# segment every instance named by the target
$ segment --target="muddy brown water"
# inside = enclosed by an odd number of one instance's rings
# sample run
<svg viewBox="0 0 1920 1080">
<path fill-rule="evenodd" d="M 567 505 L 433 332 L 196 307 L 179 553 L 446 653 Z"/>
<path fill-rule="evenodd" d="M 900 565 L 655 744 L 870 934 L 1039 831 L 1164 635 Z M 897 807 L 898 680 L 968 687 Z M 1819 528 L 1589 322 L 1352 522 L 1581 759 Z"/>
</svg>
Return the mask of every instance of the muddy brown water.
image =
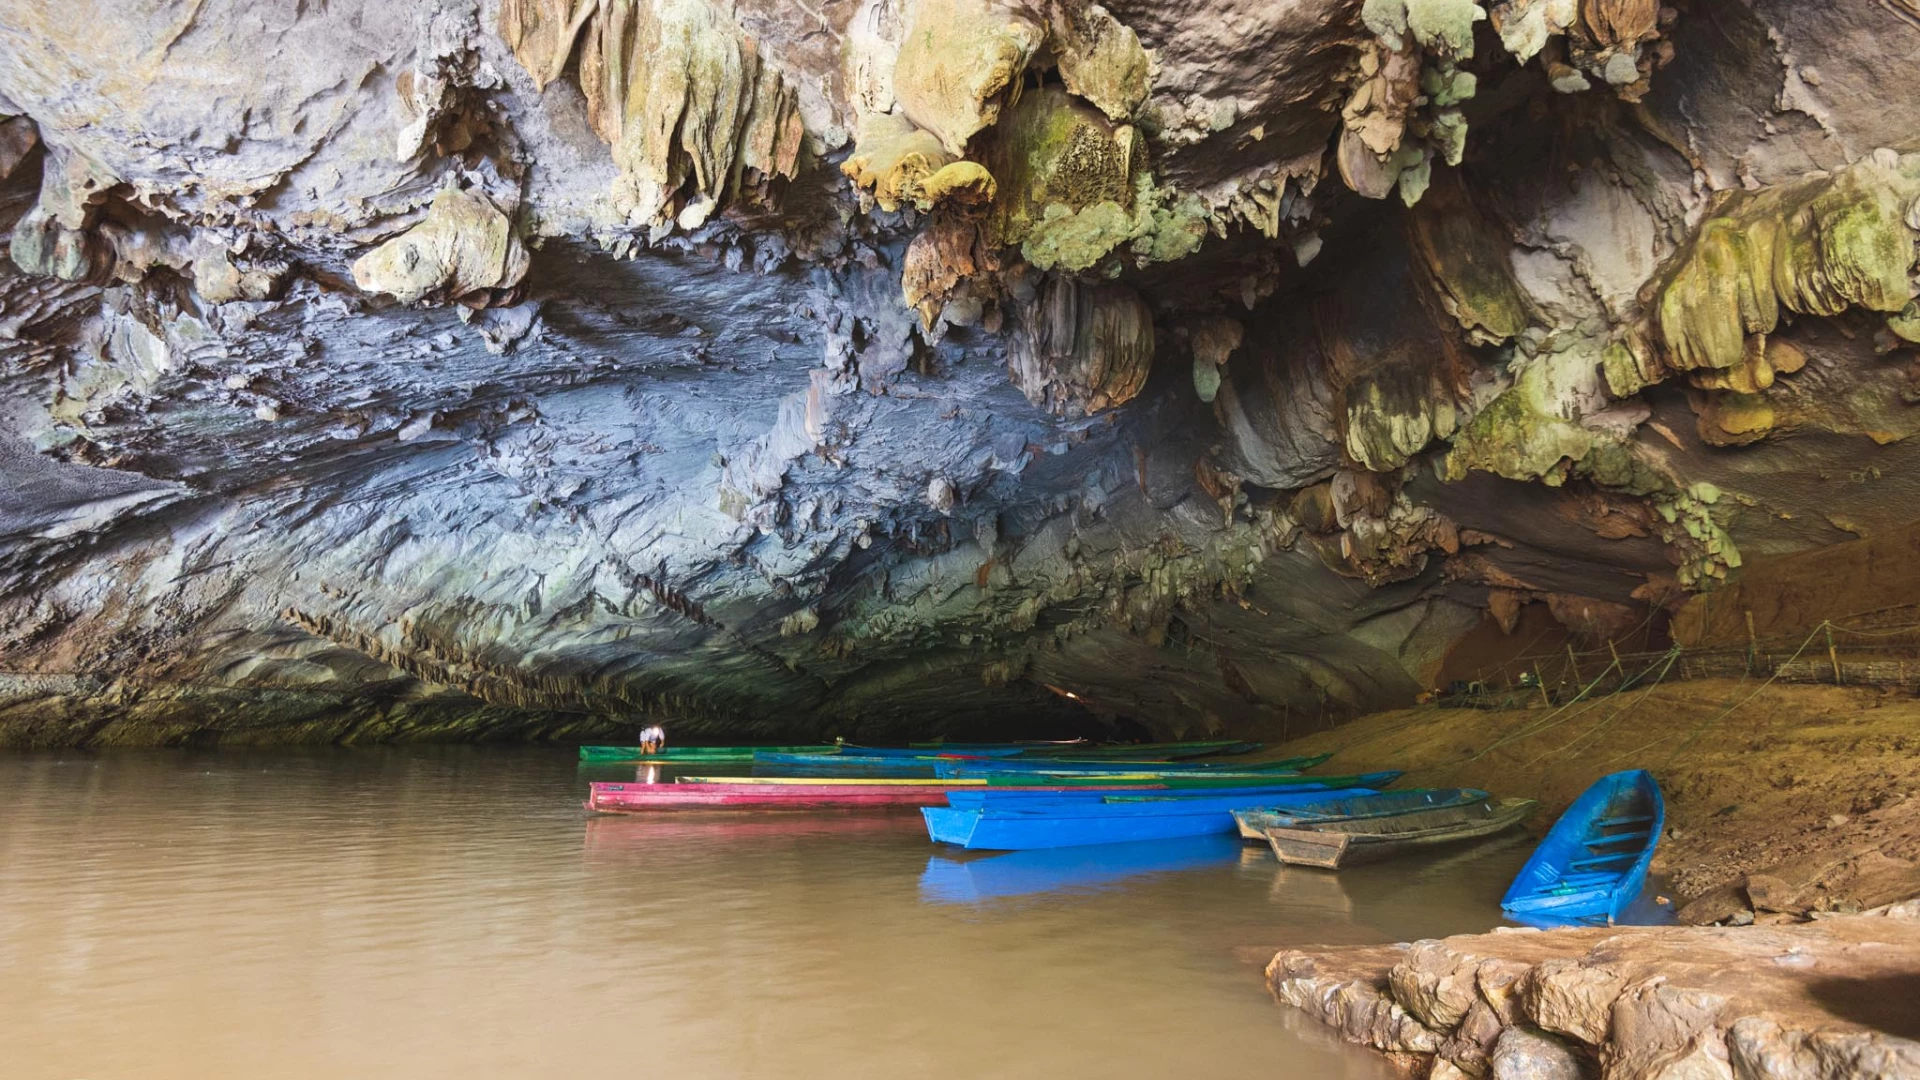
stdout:
<svg viewBox="0 0 1920 1080">
<path fill-rule="evenodd" d="M 1385 1065 L 1277 1008 L 1263 990 L 1258 962 L 1282 945 L 1387 941 L 1485 929 L 1498 923 L 1497 896 L 1527 852 L 1524 839 L 1333 875 L 1286 868 L 1230 839 L 957 860 L 935 852 L 914 814 L 700 814 L 591 818 L 579 808 L 586 778 L 632 779 L 632 770 L 579 770 L 567 749 L 404 748 L 313 751 L 139 752 L 0 756 L 0 1074 L 11 1080 L 407 1077 L 534 1078 L 600 1075 L 785 1078 L 1390 1077 Z"/>
</svg>

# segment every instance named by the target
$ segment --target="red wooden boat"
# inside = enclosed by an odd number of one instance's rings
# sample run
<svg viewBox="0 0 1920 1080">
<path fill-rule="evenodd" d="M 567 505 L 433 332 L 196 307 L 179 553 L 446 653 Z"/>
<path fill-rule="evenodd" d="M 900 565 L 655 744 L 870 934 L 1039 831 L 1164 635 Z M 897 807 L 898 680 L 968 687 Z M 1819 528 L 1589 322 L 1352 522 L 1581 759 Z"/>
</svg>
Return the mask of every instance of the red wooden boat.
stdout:
<svg viewBox="0 0 1920 1080">
<path fill-rule="evenodd" d="M 591 783 L 586 810 L 610 813 L 635 813 L 687 809 L 792 809 L 915 808 L 946 805 L 949 791 L 982 790 L 978 781 L 861 784 L 842 782 L 817 784 L 797 783 Z M 1048 786 L 1033 789 L 1085 792 L 1083 785 L 1072 788 Z"/>
</svg>

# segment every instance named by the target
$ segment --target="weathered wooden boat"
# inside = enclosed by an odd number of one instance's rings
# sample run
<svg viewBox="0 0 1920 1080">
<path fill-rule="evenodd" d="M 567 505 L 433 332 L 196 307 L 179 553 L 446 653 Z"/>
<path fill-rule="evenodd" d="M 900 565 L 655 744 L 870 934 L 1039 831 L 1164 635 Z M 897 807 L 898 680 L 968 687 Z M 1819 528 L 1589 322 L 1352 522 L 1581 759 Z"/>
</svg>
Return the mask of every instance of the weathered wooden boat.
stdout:
<svg viewBox="0 0 1920 1080">
<path fill-rule="evenodd" d="M 1613 923 L 1640 892 L 1664 825 L 1664 798 L 1651 773 L 1631 769 L 1604 777 L 1584 792 L 1555 823 L 1511 885 L 1501 904 L 1506 912 L 1529 921 Z"/>
<path fill-rule="evenodd" d="M 1330 755 L 1252 764 L 1236 768 L 1163 768 L 1150 765 L 1134 765 L 1119 769 L 1101 768 L 1087 771 L 1055 770 L 1002 771 L 989 768 L 956 767 L 943 770 L 949 775 L 966 778 L 978 777 L 987 779 L 990 784 L 1018 785 L 1031 782 L 1032 778 L 1043 777 L 1050 783 L 1099 785 L 1118 777 L 1152 777 L 1198 783 L 1299 775 L 1303 770 L 1323 763 Z"/>
<path fill-rule="evenodd" d="M 1132 775 L 1287 774 L 1325 762 L 1330 754 L 1262 762 L 1072 762 L 1056 760 L 1028 761 L 995 759 L 988 761 L 937 760 L 931 763 L 937 775 L 956 777 L 1010 778 L 1017 782 L 1020 777 L 1039 774 L 1062 777 L 1097 777 L 1120 774 Z"/>
<path fill-rule="evenodd" d="M 998 806 L 1037 809 L 1044 803 L 1075 804 L 1121 803 L 1145 800 L 1246 798 L 1255 799 L 1264 794 L 1285 795 L 1302 790 L 1317 791 L 1323 799 L 1329 791 L 1321 783 L 1332 779 L 1336 788 L 1382 785 L 1398 774 L 1380 773 L 1362 777 L 1306 778 L 1307 784 L 1276 783 L 1273 778 L 1197 786 L 1179 779 L 1097 787 L 1078 785 L 1068 787 L 1031 785 L 1026 787 L 980 786 L 957 789 L 949 793 L 948 805 L 965 808 Z"/>
<path fill-rule="evenodd" d="M 714 778 L 686 778 L 678 782 L 642 783 L 597 783 L 590 785 L 588 810 L 632 813 L 687 809 L 830 809 L 939 806 L 955 795 L 985 788 L 979 781 L 946 781 L 931 779 L 797 778 L 718 777 Z M 1085 797 L 1085 790 L 1036 786 L 1025 793 L 1034 796 Z M 1123 789 L 1128 794 L 1152 794 L 1159 790 L 1150 785 Z"/>
<path fill-rule="evenodd" d="M 1267 828 L 1310 827 L 1305 823 L 1326 823 L 1387 816 L 1445 807 L 1467 805 L 1488 799 L 1488 793 L 1477 789 L 1443 788 L 1422 788 L 1387 792 L 1371 796 L 1332 798 L 1319 802 L 1285 809 L 1253 807 L 1237 811 L 1234 814 L 1240 837 L 1265 844 Z"/>
<path fill-rule="evenodd" d="M 851 744 L 843 744 L 835 758 L 875 757 L 921 759 L 952 759 L 977 760 L 1013 757 L 1026 751 L 1024 747 L 984 746 L 966 749 L 955 747 L 873 747 Z"/>
<path fill-rule="evenodd" d="M 1537 802 L 1528 799 L 1488 797 L 1468 803 L 1372 817 L 1353 817 L 1335 821 L 1303 821 L 1289 827 L 1267 827 L 1264 834 L 1277 858 L 1285 864 L 1333 869 L 1388 858 L 1421 849 L 1478 840 L 1517 826 L 1537 808 Z"/>
<path fill-rule="evenodd" d="M 1349 787 L 1355 795 L 1373 793 L 1367 783 L 1387 784 L 1400 774 L 1388 772 L 1364 777 L 1319 778 L 1322 787 L 1292 791 L 1266 790 L 1176 798 L 1160 798 L 1104 795 L 1098 802 L 1080 797 L 1012 805 L 985 805 L 970 807 L 934 806 L 922 810 L 932 840 L 978 850 L 1026 850 L 1222 834 L 1232 835 L 1236 827 L 1230 811 L 1250 805 L 1282 806 L 1315 801 L 1327 787 Z"/>
<path fill-rule="evenodd" d="M 946 780 L 928 777 L 922 778 L 751 776 L 690 776 L 679 777 L 678 783 L 687 784 L 722 784 L 746 787 L 767 786 L 809 787 L 852 786 L 910 786 L 986 790 L 987 784 L 978 780 Z"/>
<path fill-rule="evenodd" d="M 985 749 L 1011 749 L 1019 751 L 1035 751 L 1044 752 L 1049 749 L 1084 748 L 1093 749 L 1096 745 L 1083 738 L 1063 740 L 1024 740 L 996 743 L 974 743 L 939 740 L 924 742 L 909 742 L 908 747 L 912 749 L 964 753 Z"/>
<path fill-rule="evenodd" d="M 1109 760 L 1170 761 L 1195 758 L 1241 755 L 1262 749 L 1262 743 L 1236 740 L 1201 740 L 1181 742 L 1125 744 L 1079 748 L 1055 749 L 1042 748 L 1029 750 L 1025 756 L 1094 761 Z"/>
<path fill-rule="evenodd" d="M 812 755 L 834 752 L 837 747 L 826 745 L 755 746 L 726 747 L 670 746 L 650 755 L 644 754 L 639 746 L 586 745 L 578 748 L 579 757 L 582 762 L 618 762 L 641 761 L 658 764 L 743 762 L 751 761 L 757 752 Z"/>
<path fill-rule="evenodd" d="M 1042 849 L 960 860 L 931 855 L 919 883 L 921 899 L 936 903 L 977 903 L 1031 894 L 1096 891 L 1130 878 L 1150 874 L 1236 865 L 1240 844 L 1226 835 L 1205 836 L 1077 848 Z"/>
<path fill-rule="evenodd" d="M 966 762 L 984 764 L 996 759 L 981 757 L 966 758 L 932 752 L 903 752 L 895 754 L 852 753 L 836 748 L 835 752 L 818 754 L 771 751 L 756 753 L 752 759 L 756 765 L 797 766 L 822 770 L 852 770 L 874 768 L 880 769 L 910 767 L 931 768 L 940 762 Z"/>
<path fill-rule="evenodd" d="M 949 788 L 936 785 L 862 784 L 798 786 L 684 783 L 592 783 L 586 808 L 592 812 L 631 813 L 700 809 L 807 810 L 885 808 L 914 808 L 943 805 Z"/>
</svg>

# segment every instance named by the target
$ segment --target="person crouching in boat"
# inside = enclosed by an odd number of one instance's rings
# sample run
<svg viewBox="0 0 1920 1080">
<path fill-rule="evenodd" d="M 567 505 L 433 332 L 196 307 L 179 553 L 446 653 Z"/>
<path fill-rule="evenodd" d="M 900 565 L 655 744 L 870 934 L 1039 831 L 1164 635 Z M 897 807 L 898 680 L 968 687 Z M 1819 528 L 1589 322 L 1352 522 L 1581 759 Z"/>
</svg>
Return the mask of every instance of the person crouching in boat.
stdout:
<svg viewBox="0 0 1920 1080">
<path fill-rule="evenodd" d="M 658 725 L 652 725 L 642 730 L 639 735 L 641 754 L 648 755 L 656 754 L 665 748 L 666 741 L 666 734 L 663 727 Z"/>
</svg>

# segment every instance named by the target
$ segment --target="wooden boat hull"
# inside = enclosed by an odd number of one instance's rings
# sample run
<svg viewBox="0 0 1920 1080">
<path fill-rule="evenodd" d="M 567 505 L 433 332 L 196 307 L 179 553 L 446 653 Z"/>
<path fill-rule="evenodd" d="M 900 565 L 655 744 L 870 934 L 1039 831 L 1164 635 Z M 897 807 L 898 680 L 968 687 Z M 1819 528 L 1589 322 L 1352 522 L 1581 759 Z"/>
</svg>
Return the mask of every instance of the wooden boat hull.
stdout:
<svg viewBox="0 0 1920 1080">
<path fill-rule="evenodd" d="M 1382 772 L 1345 777 L 1305 777 L 1298 783 L 1278 783 L 1276 778 L 1184 789 L 1178 779 L 1164 781 L 1161 787 L 1134 786 L 1090 787 L 1082 785 L 1058 787 L 1040 785 L 1018 788 L 997 786 L 960 788 L 948 793 L 948 805 L 961 808 L 1004 807 L 1033 811 L 1046 809 L 1051 805 L 1125 804 L 1195 799 L 1235 799 L 1242 805 L 1258 805 L 1265 796 L 1288 796 L 1301 791 L 1315 792 L 1324 801 L 1332 790 L 1363 790 L 1386 786 L 1399 776 L 1398 772 Z"/>
<path fill-rule="evenodd" d="M 1185 743 L 1141 744 L 1061 750 L 1035 749 L 1024 756 L 1033 757 L 1050 757 L 1062 760 L 1100 761 L 1104 760 L 1171 761 L 1240 755 L 1254 752 L 1262 748 L 1262 743 L 1225 740 L 1213 740 Z"/>
<path fill-rule="evenodd" d="M 1531 921 L 1613 923 L 1640 892 L 1664 825 L 1664 799 L 1650 772 L 1631 770 L 1605 776 L 1580 796 L 1556 822 L 1515 879 L 1501 903 L 1505 912 Z"/>
<path fill-rule="evenodd" d="M 1448 807 L 1471 805 L 1489 799 L 1488 793 L 1477 789 L 1444 788 L 1392 791 L 1365 797 L 1337 798 L 1286 809 L 1254 807 L 1234 812 L 1241 839 L 1267 843 L 1266 830 L 1270 828 L 1312 827 L 1316 824 L 1376 818 Z"/>
<path fill-rule="evenodd" d="M 964 762 L 984 764 L 998 759 L 987 757 L 921 752 L 882 755 L 876 754 L 835 752 L 819 754 L 805 753 L 761 752 L 751 758 L 756 765 L 799 766 L 814 769 L 835 770 L 918 768 L 929 769 L 941 762 Z"/>
<path fill-rule="evenodd" d="M 716 747 L 668 747 L 654 754 L 644 754 L 638 746 L 582 745 L 578 750 L 580 761 L 622 763 L 632 761 L 657 764 L 694 763 L 749 762 L 757 752 L 776 752 L 790 754 L 825 754 L 836 750 L 833 746 L 819 745 Z"/>
<path fill-rule="evenodd" d="M 1001 777 L 1016 781 L 1022 776 L 1037 774 L 1065 777 L 1083 776 L 1096 778 L 1109 775 L 1192 775 L 1229 774 L 1233 775 L 1293 773 L 1323 763 L 1330 754 L 1257 763 L 1211 762 L 1073 762 L 1060 760 L 1028 761 L 998 759 L 986 762 L 947 760 L 933 761 L 932 766 L 939 775 L 952 777 L 981 776 L 989 779 Z"/>
<path fill-rule="evenodd" d="M 1313 791 L 1129 802 L 1075 800 L 1043 803 L 1036 807 L 983 806 L 978 808 L 928 807 L 922 811 L 931 839 L 972 850 L 1029 850 L 1169 839 L 1188 836 L 1231 835 L 1235 830 L 1231 810 L 1254 803 L 1271 805 L 1310 801 L 1319 796 Z"/>
<path fill-rule="evenodd" d="M 590 811 L 610 813 L 637 813 L 697 809 L 805 810 L 942 806 L 951 795 L 977 789 L 977 782 L 836 780 L 824 782 L 768 783 L 750 779 L 741 782 L 721 781 L 662 783 L 592 783 L 586 807 Z M 1078 791 L 1035 787 L 1034 795 L 1078 795 Z M 1151 793 L 1152 789 L 1139 789 L 1139 793 Z"/>
<path fill-rule="evenodd" d="M 1391 815 L 1320 823 L 1304 822 L 1292 827 L 1267 827 L 1264 834 L 1277 858 L 1284 864 L 1335 869 L 1388 858 L 1427 848 L 1462 843 L 1491 836 L 1519 825 L 1539 805 L 1533 799 L 1483 799 L 1463 805 L 1449 805 Z"/>
<path fill-rule="evenodd" d="M 694 809 L 812 810 L 829 809 L 914 808 L 944 804 L 949 788 L 937 786 L 861 785 L 781 786 L 679 783 L 647 784 L 591 783 L 586 809 L 607 813 L 636 813 Z"/>
</svg>

